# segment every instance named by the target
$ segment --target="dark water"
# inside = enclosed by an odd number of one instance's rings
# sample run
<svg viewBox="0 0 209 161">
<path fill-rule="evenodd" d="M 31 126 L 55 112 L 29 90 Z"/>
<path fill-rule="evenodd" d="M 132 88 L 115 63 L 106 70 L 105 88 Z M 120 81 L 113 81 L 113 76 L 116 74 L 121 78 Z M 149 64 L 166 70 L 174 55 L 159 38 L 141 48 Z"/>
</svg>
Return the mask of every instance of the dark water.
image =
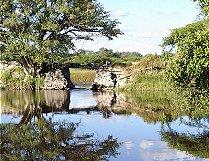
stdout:
<svg viewBox="0 0 209 161">
<path fill-rule="evenodd" d="M 170 117 L 167 113 L 169 119 L 163 119 L 165 114 L 158 113 L 158 115 L 147 110 L 137 109 L 136 105 L 121 93 L 114 93 L 113 91 L 100 93 L 87 90 L 81 90 L 77 89 L 69 91 L 41 91 L 34 93 L 27 91 L 13 92 L 15 91 L 1 91 L 1 141 L 1 154 L 2 160 L 8 160 L 9 156 L 19 155 L 19 159 L 32 160 L 31 155 L 37 160 L 100 160 L 123 161 L 175 161 L 173 160 L 185 161 L 196 160 L 194 161 L 209 160 L 209 118 L 194 118 L 178 115 Z M 26 139 L 27 141 L 35 135 L 39 136 L 36 132 L 41 132 L 40 128 L 36 128 L 43 125 L 46 129 L 55 122 L 57 126 L 52 130 L 56 131 L 57 137 L 63 139 L 68 133 L 70 137 L 63 141 L 57 139 L 53 145 L 54 149 L 48 151 L 48 153 L 41 154 L 46 148 L 50 149 L 51 142 L 54 138 L 46 140 L 42 143 L 33 143 L 29 142 L 30 146 L 34 146 L 30 152 L 27 148 L 28 145 L 22 145 L 20 139 L 23 135 L 22 143 Z M 20 131 L 22 126 L 34 125 L 29 130 L 34 132 L 27 134 Z M 76 126 L 65 127 L 64 130 L 58 130 L 64 122 Z M 35 125 L 38 120 L 42 120 L 48 124 Z M 14 125 L 14 130 L 7 128 Z M 48 136 L 47 132 L 44 132 L 46 138 Z M 36 145 L 44 145 L 40 148 Z M 71 133 L 69 134 L 69 128 L 71 128 Z M 7 151 L 8 147 L 12 150 Z M 60 142 L 61 149 L 58 145 Z M 52 159 L 45 159 L 50 157 Z M 65 151 L 63 154 L 61 151 Z"/>
</svg>

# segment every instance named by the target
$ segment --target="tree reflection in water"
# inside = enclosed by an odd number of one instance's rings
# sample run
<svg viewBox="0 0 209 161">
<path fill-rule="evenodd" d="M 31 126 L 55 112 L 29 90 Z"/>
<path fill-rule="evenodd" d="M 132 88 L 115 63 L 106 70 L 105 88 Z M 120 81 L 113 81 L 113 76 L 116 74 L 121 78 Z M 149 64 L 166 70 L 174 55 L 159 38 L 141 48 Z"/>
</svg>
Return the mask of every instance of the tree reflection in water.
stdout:
<svg viewBox="0 0 209 161">
<path fill-rule="evenodd" d="M 87 161 L 107 160 L 111 157 L 115 157 L 118 155 L 117 150 L 120 144 L 116 141 L 118 140 L 110 136 L 105 140 L 97 140 L 93 139 L 93 135 L 84 134 L 86 135 L 76 136 L 74 133 L 78 124 L 68 123 L 56 123 L 42 119 L 39 119 L 36 123 L 32 123 L 28 125 L 22 125 L 18 127 L 13 124 L 0 125 L 1 127 L 1 156 L 2 160 L 50 160 L 67 160 L 78 161 L 89 160 Z"/>
<path fill-rule="evenodd" d="M 76 136 L 76 129 L 80 124 L 66 123 L 57 123 L 44 119 L 44 114 L 51 113 L 55 114 L 65 112 L 63 113 L 74 114 L 81 112 L 85 112 L 88 114 L 95 112 L 100 112 L 105 119 L 111 119 L 111 116 L 116 115 L 128 115 L 135 114 L 144 119 L 147 124 L 153 124 L 162 122 L 161 135 L 163 141 L 167 142 L 171 148 L 180 150 L 201 158 L 209 158 L 209 121 L 207 113 L 205 113 L 198 118 L 195 116 L 180 112 L 179 108 L 174 109 L 167 107 L 166 101 L 159 104 L 159 109 L 157 105 L 150 106 L 149 102 L 141 104 L 128 99 L 120 93 L 114 93 L 113 91 L 105 92 L 94 92 L 91 97 L 95 100 L 97 106 L 77 106 L 73 108 L 69 106 L 74 101 L 68 91 L 40 91 L 35 93 L 27 92 L 5 92 L 1 93 L 2 113 L 7 114 L 22 115 L 19 125 L 9 124 L 5 124 L 1 125 L 1 153 L 4 160 L 70 160 L 74 161 L 85 160 L 91 160 L 95 161 L 100 160 L 107 160 L 111 157 L 117 157 L 120 144 L 117 140 L 109 136 L 106 140 L 95 140 L 93 135 L 88 135 Z M 202 133 L 196 134 L 185 133 L 172 129 L 172 124 L 174 122 L 183 124 L 189 128 L 190 127 L 198 129 L 202 129 Z M 76 100 L 87 98 L 86 97 L 77 97 Z M 36 122 L 30 120 L 36 116 Z M 183 117 L 187 115 L 189 117 Z"/>
<path fill-rule="evenodd" d="M 172 129 L 169 123 L 166 123 L 167 129 L 166 131 L 165 124 L 162 126 L 161 132 L 161 136 L 163 141 L 167 142 L 170 147 L 173 148 L 177 149 L 181 151 L 185 151 L 190 154 L 194 156 L 207 159 L 208 157 L 209 159 L 209 128 L 207 125 L 209 124 L 209 120 L 208 118 L 202 119 L 197 119 L 197 118 L 186 120 L 184 118 L 180 118 L 182 124 L 195 128 L 202 128 L 202 132 L 197 134 L 193 134 L 189 133 L 179 132 L 176 130 Z M 204 120 L 204 124 L 203 122 L 202 120 Z"/>
<path fill-rule="evenodd" d="M 66 160 L 78 161 L 89 160 L 87 161 L 107 160 L 111 157 L 115 157 L 118 155 L 117 150 L 120 145 L 117 140 L 110 136 L 105 140 L 97 140 L 93 139 L 93 135 L 83 134 L 85 135 L 75 135 L 75 131 L 79 124 L 69 123 L 61 123 L 49 121 L 41 118 L 34 122 L 27 125 L 25 124 L 18 126 L 11 124 L 1 124 L 1 156 L 3 160 Z"/>
<path fill-rule="evenodd" d="M 53 103 L 54 100 L 39 101 L 40 99 L 35 99 L 35 94 L 31 96 L 34 98 L 31 102 L 24 105 L 23 115 L 20 122 L 17 124 L 0 124 L 1 138 L 1 142 L 0 150 L 2 160 L 45 160 L 60 160 L 83 161 L 92 161 L 107 160 L 111 157 L 116 157 L 120 154 L 117 151 L 120 145 L 117 140 L 112 137 L 113 136 L 108 136 L 107 139 L 99 140 L 95 139 L 92 134 L 84 134 L 80 135 L 76 134 L 76 129 L 79 125 L 79 123 L 53 122 L 51 119 L 47 120 L 43 117 L 43 112 L 46 113 L 53 111 L 61 111 L 65 108 L 69 107 L 70 100 L 66 98 L 58 104 L 61 104 L 58 106 Z M 57 101 L 57 97 L 49 97 L 52 98 L 56 98 Z"/>
</svg>

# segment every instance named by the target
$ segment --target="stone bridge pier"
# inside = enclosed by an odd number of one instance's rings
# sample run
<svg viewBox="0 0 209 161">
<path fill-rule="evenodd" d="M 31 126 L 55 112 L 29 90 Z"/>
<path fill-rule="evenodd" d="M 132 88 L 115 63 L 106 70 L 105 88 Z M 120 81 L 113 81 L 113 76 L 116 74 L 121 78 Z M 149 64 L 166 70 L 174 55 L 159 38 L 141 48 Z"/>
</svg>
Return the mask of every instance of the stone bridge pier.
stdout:
<svg viewBox="0 0 209 161">
<path fill-rule="evenodd" d="M 59 65 L 61 64 L 55 64 L 52 70 L 52 66 L 46 66 L 40 71 L 39 72 L 39 78 L 43 78 L 43 85 L 38 87 L 39 89 L 54 90 L 58 90 L 71 89 L 75 87 L 75 86 L 71 80 L 70 73 L 70 68 L 80 68 L 97 69 L 97 72 L 96 77 L 92 85 L 92 89 L 95 90 L 108 89 L 112 89 L 116 87 L 121 87 L 127 84 L 131 77 L 123 68 L 118 68 L 107 66 L 104 65 L 99 68 L 91 65 L 92 66 L 78 64 L 74 64 L 70 63 L 72 64 Z M 15 68 L 24 69 L 16 62 L 0 62 L 1 75 L 3 75 L 4 71 L 12 73 L 12 75 L 16 77 L 20 77 L 17 79 L 22 79 L 20 75 L 24 75 L 24 73 L 22 69 L 22 72 L 23 73 L 15 73 Z M 0 87 L 4 85 L 0 76 Z M 27 76 L 28 75 L 23 76 L 26 78 Z"/>
<path fill-rule="evenodd" d="M 131 79 L 131 75 L 129 74 L 122 68 L 117 67 L 101 66 L 97 71 L 96 77 L 94 83 L 92 85 L 92 89 L 94 90 L 111 89 L 118 87 L 122 87 L 126 85 L 130 80 Z"/>
<path fill-rule="evenodd" d="M 58 90 L 67 89 L 71 89 L 75 87 L 75 86 L 71 80 L 70 75 L 70 69 L 68 67 L 64 67 L 62 68 L 54 70 L 56 71 L 51 71 L 45 74 L 44 85 L 43 89 L 49 89 L 54 90 L 52 89 Z"/>
</svg>

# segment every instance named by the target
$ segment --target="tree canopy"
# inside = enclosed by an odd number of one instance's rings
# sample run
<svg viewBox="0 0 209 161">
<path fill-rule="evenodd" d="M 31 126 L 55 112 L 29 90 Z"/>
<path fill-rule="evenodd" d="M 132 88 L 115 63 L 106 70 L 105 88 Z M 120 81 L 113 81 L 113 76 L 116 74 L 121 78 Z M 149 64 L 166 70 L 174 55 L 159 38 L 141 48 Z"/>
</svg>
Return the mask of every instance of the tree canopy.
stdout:
<svg viewBox="0 0 209 161">
<path fill-rule="evenodd" d="M 192 87 L 204 89 L 208 89 L 209 87 L 209 74 L 208 76 L 209 70 L 209 31 L 208 24 L 209 26 L 208 20 L 204 20 L 196 23 L 190 24 L 185 27 L 173 30 L 170 36 L 165 39 L 164 42 L 167 45 L 175 45 L 176 49 L 177 49 L 177 53 L 175 56 L 173 61 L 170 66 L 170 75 L 173 80 L 179 85 L 183 87 Z"/>
<path fill-rule="evenodd" d="M 68 53 L 74 46 L 74 42 L 80 39 L 89 40 L 93 40 L 94 37 L 103 36 L 111 40 L 118 35 L 123 33 L 117 27 L 119 23 L 117 20 L 111 20 L 109 12 L 105 11 L 102 5 L 95 0 L 18 0 L 12 0 L 8 1 L 0 0 L 0 47 L 2 59 L 13 60 L 18 61 L 29 73 L 33 75 L 34 71 L 30 71 L 29 69 L 39 66 L 44 62 L 50 62 L 55 59 L 58 60 Z"/>
<path fill-rule="evenodd" d="M 194 0 L 197 1 L 202 10 L 202 12 L 205 15 L 203 19 L 199 21 L 185 26 L 177 29 L 172 30 L 171 36 L 165 37 L 163 45 L 166 46 L 170 46 L 176 49 L 176 53 L 174 57 L 169 66 L 169 76 L 174 83 L 179 86 L 190 90 L 190 92 L 194 97 L 193 101 L 196 101 L 196 98 L 199 97 L 206 96 L 205 103 L 208 104 L 209 80 L 209 21 L 208 17 L 209 11 L 208 9 L 209 5 L 209 0 Z"/>
<path fill-rule="evenodd" d="M 198 2 L 199 8 L 200 6 L 201 11 L 205 16 L 209 16 L 209 0 L 193 0 L 194 2 Z"/>
</svg>

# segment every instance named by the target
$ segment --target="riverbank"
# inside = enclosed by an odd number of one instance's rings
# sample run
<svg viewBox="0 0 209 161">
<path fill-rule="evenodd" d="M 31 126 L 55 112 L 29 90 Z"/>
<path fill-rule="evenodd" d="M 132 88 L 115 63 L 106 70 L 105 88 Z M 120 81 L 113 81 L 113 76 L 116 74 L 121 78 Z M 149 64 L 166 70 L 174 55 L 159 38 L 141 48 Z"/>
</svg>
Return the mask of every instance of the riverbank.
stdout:
<svg viewBox="0 0 209 161">
<path fill-rule="evenodd" d="M 192 117 L 209 116 L 209 110 L 208 106 L 198 106 L 198 104 L 192 104 L 187 97 L 187 91 L 185 90 L 183 91 L 176 88 L 169 81 L 166 76 L 166 72 L 164 70 L 160 71 L 151 71 L 139 74 L 137 74 L 131 84 L 130 84 L 124 88 L 118 89 L 120 91 L 125 93 L 128 97 L 132 98 L 138 107 L 136 107 L 140 110 L 142 108 L 149 112 L 150 111 L 154 113 L 165 113 L 161 116 L 165 115 L 169 115 L 172 117 L 174 117 L 181 113 L 181 115 L 188 115 Z"/>
</svg>

